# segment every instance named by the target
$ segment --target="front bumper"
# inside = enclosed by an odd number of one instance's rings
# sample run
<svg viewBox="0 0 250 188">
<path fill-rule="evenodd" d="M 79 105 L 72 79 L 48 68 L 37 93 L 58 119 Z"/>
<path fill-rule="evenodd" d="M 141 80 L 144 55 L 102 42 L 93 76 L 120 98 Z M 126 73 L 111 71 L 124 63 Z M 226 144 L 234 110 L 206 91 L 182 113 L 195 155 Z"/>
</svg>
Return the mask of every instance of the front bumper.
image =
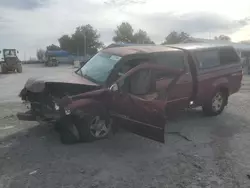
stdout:
<svg viewBox="0 0 250 188">
<path fill-rule="evenodd" d="M 18 112 L 16 115 L 19 120 L 26 121 L 45 121 L 49 122 L 58 121 L 63 115 L 59 109 L 58 110 L 54 110 L 46 108 L 33 108 L 26 103 L 25 104 L 29 110 L 25 112 Z"/>
<path fill-rule="evenodd" d="M 58 113 L 53 113 L 40 115 L 36 115 L 32 113 L 29 111 L 25 112 L 18 112 L 16 115 L 19 120 L 26 121 L 39 121 L 54 122 L 58 121 L 62 116 Z"/>
</svg>

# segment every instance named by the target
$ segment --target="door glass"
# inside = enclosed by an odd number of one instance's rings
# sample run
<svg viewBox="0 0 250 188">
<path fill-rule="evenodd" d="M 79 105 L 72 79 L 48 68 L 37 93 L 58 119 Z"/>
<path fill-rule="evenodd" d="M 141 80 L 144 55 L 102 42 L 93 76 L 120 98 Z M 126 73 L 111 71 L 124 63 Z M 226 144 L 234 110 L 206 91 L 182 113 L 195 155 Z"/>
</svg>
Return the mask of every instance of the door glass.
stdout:
<svg viewBox="0 0 250 188">
<path fill-rule="evenodd" d="M 197 52 L 195 53 L 196 57 L 199 62 L 199 65 L 200 69 L 206 69 L 218 66 L 220 65 L 219 55 L 217 50 L 212 50 L 210 51 L 205 51 Z"/>
<path fill-rule="evenodd" d="M 4 57 L 15 57 L 16 55 L 16 54 L 15 50 L 4 50 Z"/>
<path fill-rule="evenodd" d="M 118 73 L 118 76 L 121 76 L 125 74 L 130 70 L 135 67 L 143 63 L 148 62 L 148 59 L 144 58 L 139 58 L 141 59 L 133 59 L 126 62 L 122 65 Z"/>
<path fill-rule="evenodd" d="M 220 63 L 221 65 L 232 64 L 239 63 L 240 61 L 240 59 L 238 55 L 234 49 L 232 48 L 223 48 L 219 50 L 220 58 Z"/>
<path fill-rule="evenodd" d="M 165 53 L 161 53 L 156 55 L 157 63 L 164 65 L 167 65 L 165 66 L 171 68 L 176 69 L 184 69 L 185 65 L 184 64 L 184 54 L 181 52 L 169 52 Z"/>
</svg>

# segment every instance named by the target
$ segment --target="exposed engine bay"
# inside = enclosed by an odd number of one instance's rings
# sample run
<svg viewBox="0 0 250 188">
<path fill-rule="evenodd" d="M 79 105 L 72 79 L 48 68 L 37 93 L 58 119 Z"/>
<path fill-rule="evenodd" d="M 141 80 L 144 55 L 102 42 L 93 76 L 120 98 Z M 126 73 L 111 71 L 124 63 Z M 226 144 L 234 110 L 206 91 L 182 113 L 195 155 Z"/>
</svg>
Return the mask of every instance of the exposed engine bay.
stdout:
<svg viewBox="0 0 250 188">
<path fill-rule="evenodd" d="M 50 117 L 53 119 L 51 116 L 54 116 L 54 113 L 58 113 L 57 111 L 59 110 L 59 106 L 64 106 L 68 96 L 76 95 L 80 93 L 84 93 L 90 91 L 100 88 L 100 86 L 95 86 L 79 84 L 64 83 L 56 82 L 52 82 L 36 81 L 29 79 L 31 80 L 28 80 L 24 87 L 21 91 L 19 95 L 24 102 L 26 102 L 30 103 L 30 112 L 36 116 L 43 117 L 44 117 L 44 120 L 49 121 Z"/>
</svg>

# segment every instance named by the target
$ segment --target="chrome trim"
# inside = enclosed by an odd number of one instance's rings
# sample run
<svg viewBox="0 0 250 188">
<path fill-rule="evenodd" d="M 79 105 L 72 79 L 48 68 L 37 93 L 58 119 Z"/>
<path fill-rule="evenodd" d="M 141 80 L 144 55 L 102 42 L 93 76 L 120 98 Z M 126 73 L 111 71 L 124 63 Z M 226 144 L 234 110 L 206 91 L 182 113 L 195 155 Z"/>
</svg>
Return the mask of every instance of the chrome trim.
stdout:
<svg viewBox="0 0 250 188">
<path fill-rule="evenodd" d="M 167 101 L 169 100 L 165 101 L 168 102 L 166 103 L 173 102 L 181 100 L 188 99 L 190 97 L 185 97 L 181 98 L 172 100 Z"/>
<path fill-rule="evenodd" d="M 109 113 L 112 115 L 126 120 L 133 121 L 133 122 L 143 124 L 149 127 L 154 128 L 161 129 L 161 130 L 165 128 L 159 128 L 161 127 L 154 126 L 150 124 L 142 122 L 132 119 L 127 116 L 115 113 L 111 113 L 113 112 Z"/>
</svg>

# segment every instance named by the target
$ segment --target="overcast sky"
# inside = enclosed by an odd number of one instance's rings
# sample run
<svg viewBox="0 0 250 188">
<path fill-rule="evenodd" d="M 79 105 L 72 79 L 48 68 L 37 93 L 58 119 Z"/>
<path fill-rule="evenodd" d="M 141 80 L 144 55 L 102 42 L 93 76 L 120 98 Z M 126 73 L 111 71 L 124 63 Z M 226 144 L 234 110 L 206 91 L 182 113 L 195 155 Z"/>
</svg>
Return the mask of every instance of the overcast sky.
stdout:
<svg viewBox="0 0 250 188">
<path fill-rule="evenodd" d="M 231 1 L 221 0 L 210 0 L 208 1 L 194 0 L 185 1 L 183 0 L 85 0 L 0 0 L 0 49 L 5 48 L 15 48 L 20 51 L 19 58 L 22 59 L 36 56 L 36 50 L 39 48 L 44 48 L 51 43 L 58 44 L 57 39 L 64 34 L 72 34 L 77 26 L 82 25 L 89 24 L 98 29 L 101 35 L 101 39 L 106 45 L 112 42 L 113 32 L 117 25 L 124 21 L 130 22 L 136 31 L 139 28 L 146 30 L 151 38 L 158 43 L 162 42 L 167 34 L 173 30 L 180 31 L 184 31 L 195 37 L 212 38 L 217 35 L 224 34 L 229 35 L 233 41 L 250 40 L 250 0 L 244 0 Z"/>
</svg>

